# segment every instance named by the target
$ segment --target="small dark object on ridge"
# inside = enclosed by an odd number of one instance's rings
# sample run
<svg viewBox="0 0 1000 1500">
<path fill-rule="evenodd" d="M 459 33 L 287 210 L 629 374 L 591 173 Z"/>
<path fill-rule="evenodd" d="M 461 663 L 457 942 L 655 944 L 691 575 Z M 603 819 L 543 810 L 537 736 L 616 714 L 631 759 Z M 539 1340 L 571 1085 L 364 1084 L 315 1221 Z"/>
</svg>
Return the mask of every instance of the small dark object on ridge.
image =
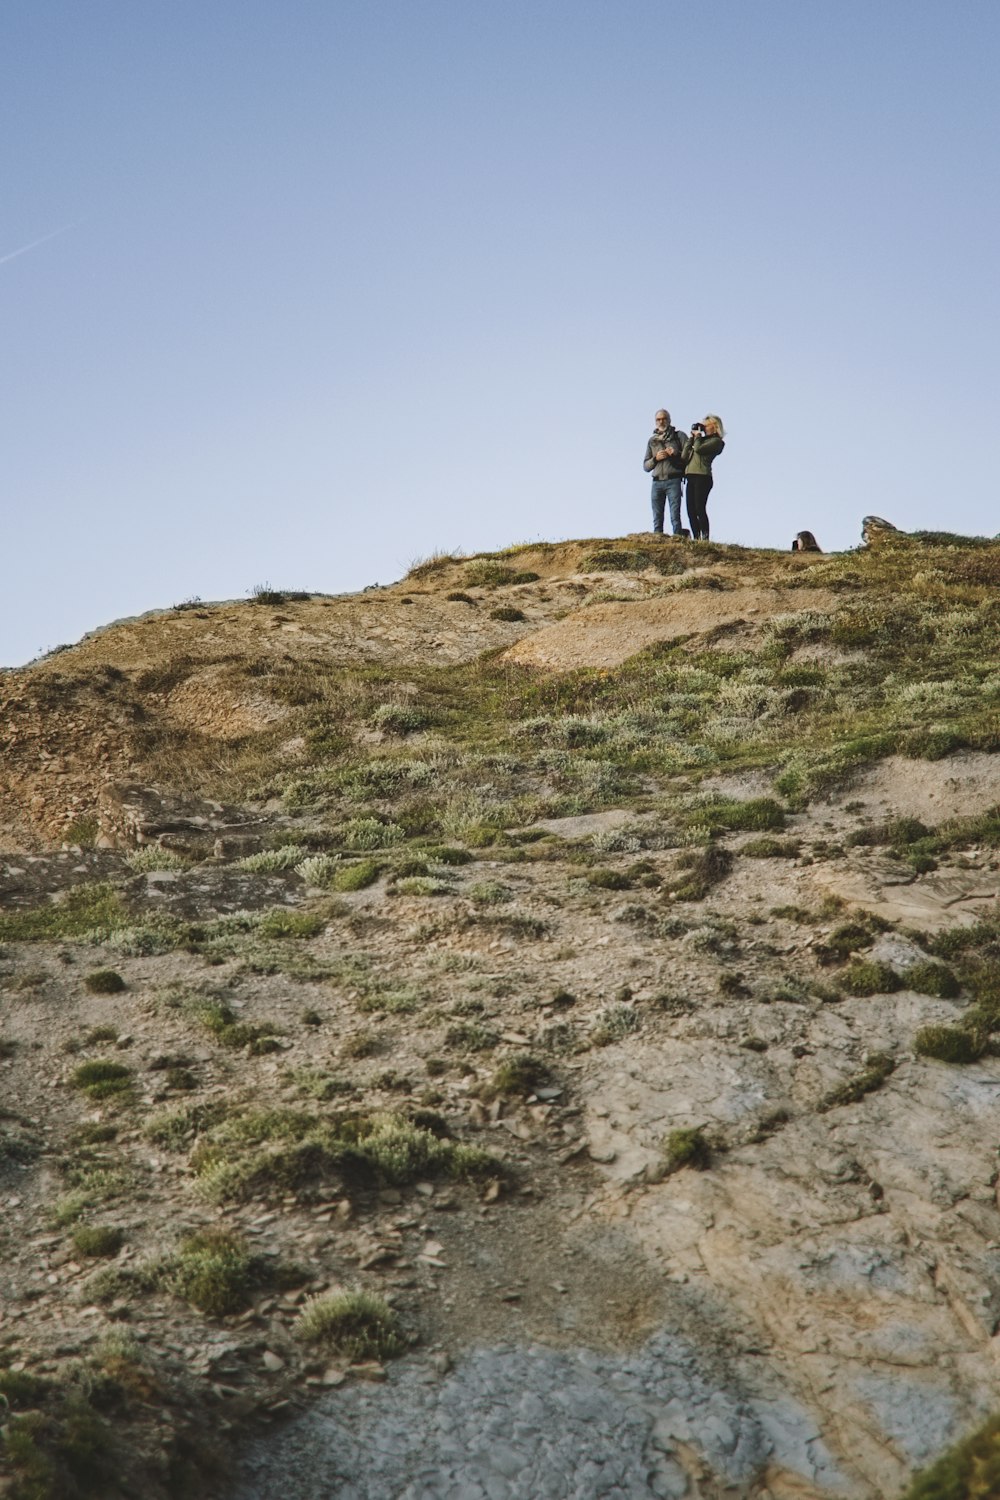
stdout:
<svg viewBox="0 0 1000 1500">
<path fill-rule="evenodd" d="M 814 535 L 811 531 L 806 530 L 798 532 L 791 546 L 791 551 L 799 551 L 820 552 L 823 550 L 819 546 Z"/>
</svg>

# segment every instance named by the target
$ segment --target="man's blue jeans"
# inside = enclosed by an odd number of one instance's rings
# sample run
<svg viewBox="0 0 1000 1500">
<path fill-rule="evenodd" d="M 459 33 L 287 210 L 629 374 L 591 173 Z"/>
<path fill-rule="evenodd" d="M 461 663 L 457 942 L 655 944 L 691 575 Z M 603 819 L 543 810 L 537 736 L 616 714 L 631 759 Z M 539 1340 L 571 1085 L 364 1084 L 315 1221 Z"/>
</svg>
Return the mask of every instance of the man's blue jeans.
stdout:
<svg viewBox="0 0 1000 1500">
<path fill-rule="evenodd" d="M 682 476 L 677 476 L 662 481 L 653 479 L 651 497 L 653 520 L 653 531 L 659 534 L 663 532 L 665 507 L 669 507 L 670 526 L 673 534 L 678 536 L 681 532 L 681 496 Z"/>
</svg>

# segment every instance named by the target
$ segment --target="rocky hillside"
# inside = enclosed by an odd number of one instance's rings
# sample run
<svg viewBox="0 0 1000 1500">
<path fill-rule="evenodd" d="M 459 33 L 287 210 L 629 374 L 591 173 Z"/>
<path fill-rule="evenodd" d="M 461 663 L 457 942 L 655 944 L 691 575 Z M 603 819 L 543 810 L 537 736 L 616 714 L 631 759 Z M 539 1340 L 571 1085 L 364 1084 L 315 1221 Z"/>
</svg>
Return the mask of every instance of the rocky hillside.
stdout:
<svg viewBox="0 0 1000 1500">
<path fill-rule="evenodd" d="M 635 537 L 428 559 L 396 585 L 335 598 L 266 591 L 243 603 L 185 605 L 107 627 L 0 681 L 0 1488 L 10 1498 L 211 1495 L 337 1494 L 322 1466 L 334 1431 L 344 1494 L 542 1496 L 546 1462 L 577 1469 L 569 1493 L 816 1500 L 897 1496 L 953 1442 L 979 1429 L 976 1454 L 952 1457 L 953 1473 L 995 1465 L 1000 1269 L 996 1120 L 1000 1075 L 1000 542 L 884 533 L 849 555 L 783 554 Z M 486 1433 L 530 1395 L 521 1448 L 465 1437 L 461 1463 L 441 1436 L 450 1401 Z M 602 1431 L 622 1473 L 586 1468 L 587 1432 Z M 384 1403 L 412 1413 L 410 1435 L 383 1442 Z M 949 1488 L 932 1470 L 913 1495 L 995 1493 Z M 566 1449 L 533 1448 L 532 1422 Z"/>
</svg>

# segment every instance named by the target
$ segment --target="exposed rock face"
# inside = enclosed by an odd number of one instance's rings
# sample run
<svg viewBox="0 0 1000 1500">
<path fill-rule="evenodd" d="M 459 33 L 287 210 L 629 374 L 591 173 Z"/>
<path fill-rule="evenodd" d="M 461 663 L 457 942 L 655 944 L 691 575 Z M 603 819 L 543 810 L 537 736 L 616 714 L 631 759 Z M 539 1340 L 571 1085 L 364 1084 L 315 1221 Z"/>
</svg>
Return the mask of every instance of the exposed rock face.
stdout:
<svg viewBox="0 0 1000 1500">
<path fill-rule="evenodd" d="M 943 1063 L 904 1062 L 880 1092 L 817 1116 L 799 1113 L 834 1084 L 841 1041 L 860 1028 L 885 1047 L 911 1035 L 914 1025 L 943 1017 L 942 1003 L 908 996 L 870 1016 L 871 1000 L 823 1012 L 804 1028 L 801 1060 L 788 1059 L 785 1098 L 789 1119 L 765 1139 L 732 1148 L 706 1172 L 680 1171 L 654 1187 L 640 1185 L 659 1160 L 666 1130 L 696 1123 L 734 1137 L 753 1136 L 781 1096 L 774 1071 L 786 1072 L 785 1058 L 735 1051 L 723 1041 L 679 1041 L 608 1060 L 588 1080 L 591 1142 L 614 1162 L 602 1169 L 621 1189 L 636 1184 L 624 1200 L 610 1190 L 603 1211 L 626 1214 L 629 1229 L 672 1278 L 682 1279 L 714 1311 L 717 1325 L 735 1329 L 758 1350 L 756 1390 L 770 1383 L 814 1413 L 818 1433 L 852 1479 L 849 1493 L 891 1495 L 959 1431 L 985 1416 L 996 1402 L 1000 1274 L 994 1152 L 983 1144 L 995 1122 L 1000 1073 L 994 1062 L 958 1073 Z"/>
<path fill-rule="evenodd" d="M 674 596 L 647 601 L 638 598 L 623 612 L 621 604 L 594 604 L 574 612 L 552 625 L 536 631 L 510 648 L 505 657 L 514 663 L 564 672 L 585 666 L 614 667 L 655 643 L 676 640 L 699 632 L 743 625 L 753 628 L 794 607 L 788 593 L 760 587 L 719 590 L 708 587 L 678 591 Z M 804 588 L 795 591 L 794 608 L 825 610 L 835 601 L 826 590 Z"/>
<path fill-rule="evenodd" d="M 102 835 L 108 846 L 141 847 L 153 844 L 182 853 L 201 856 L 214 852 L 232 857 L 259 849 L 265 836 L 275 826 L 272 819 L 206 799 L 175 794 L 158 788 L 133 784 L 112 784 L 102 787 L 98 797 L 98 820 Z"/>
<path fill-rule="evenodd" d="M 887 541 L 902 535 L 894 524 L 877 516 L 871 515 L 864 517 L 862 525 L 862 537 L 865 544 L 869 546 L 877 546 Z"/>
</svg>

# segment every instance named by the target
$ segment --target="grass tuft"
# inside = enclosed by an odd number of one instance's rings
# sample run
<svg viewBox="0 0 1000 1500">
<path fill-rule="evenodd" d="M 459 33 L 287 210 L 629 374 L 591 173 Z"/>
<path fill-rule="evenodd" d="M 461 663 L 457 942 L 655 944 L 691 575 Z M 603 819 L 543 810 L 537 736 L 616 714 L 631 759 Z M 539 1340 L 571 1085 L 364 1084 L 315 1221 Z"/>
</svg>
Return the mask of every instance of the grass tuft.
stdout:
<svg viewBox="0 0 1000 1500">
<path fill-rule="evenodd" d="M 914 1050 L 918 1056 L 953 1064 L 968 1064 L 976 1061 L 983 1053 L 985 1044 L 983 1038 L 975 1033 L 960 1027 L 941 1025 L 930 1025 L 918 1031 L 914 1040 Z"/>
<path fill-rule="evenodd" d="M 705 1170 L 711 1165 L 711 1146 L 700 1127 L 676 1128 L 668 1133 L 664 1145 L 664 1162 L 667 1172 L 671 1173 L 687 1167 L 697 1170 Z"/>
<path fill-rule="evenodd" d="M 876 1053 L 871 1056 L 864 1070 L 828 1092 L 818 1105 L 820 1112 L 826 1112 L 833 1108 L 858 1102 L 868 1094 L 880 1088 L 895 1069 L 895 1060 L 890 1054 Z"/>
<path fill-rule="evenodd" d="M 306 1343 L 318 1344 L 353 1361 L 389 1358 L 402 1352 L 406 1345 L 396 1315 L 382 1297 L 360 1290 L 316 1296 L 305 1303 L 295 1325 L 295 1334 Z"/>
</svg>

